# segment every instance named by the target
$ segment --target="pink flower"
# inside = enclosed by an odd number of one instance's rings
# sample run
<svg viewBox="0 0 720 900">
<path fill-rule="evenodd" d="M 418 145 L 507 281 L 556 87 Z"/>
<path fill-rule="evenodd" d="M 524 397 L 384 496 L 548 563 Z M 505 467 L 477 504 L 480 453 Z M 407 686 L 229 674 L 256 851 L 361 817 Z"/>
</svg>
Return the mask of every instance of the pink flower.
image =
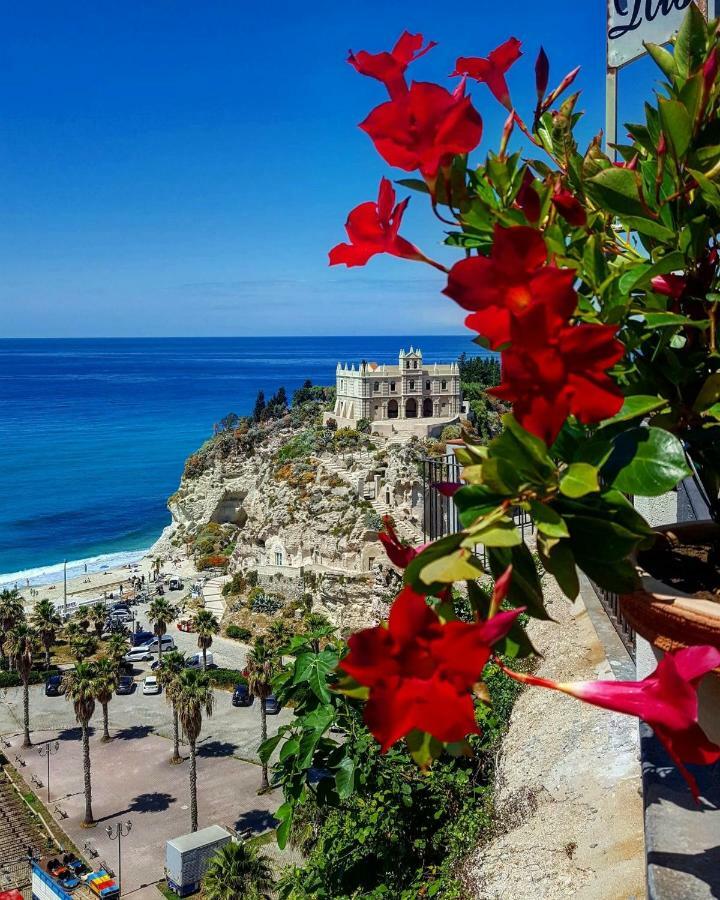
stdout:
<svg viewBox="0 0 720 900">
<path fill-rule="evenodd" d="M 683 294 L 687 286 L 687 282 L 685 276 L 674 274 L 668 274 L 664 275 L 658 275 L 651 279 L 651 284 L 654 291 L 662 295 L 670 297 L 674 299 L 679 299 Z"/>
<path fill-rule="evenodd" d="M 456 63 L 456 68 L 452 75 L 456 76 L 461 75 L 470 77 L 480 82 L 486 83 L 491 92 L 506 108 L 511 109 L 511 103 L 509 90 L 505 77 L 506 73 L 522 54 L 521 49 L 521 42 L 512 36 L 509 40 L 491 52 L 487 58 L 459 58 Z"/>
<path fill-rule="evenodd" d="M 361 74 L 377 79 L 385 85 L 391 98 L 395 98 L 407 93 L 407 86 L 405 80 L 405 73 L 409 64 L 422 56 L 435 46 L 437 42 L 431 41 L 423 48 L 423 34 L 411 34 L 405 31 L 400 37 L 391 51 L 374 54 L 364 51 L 360 51 L 355 55 L 351 50 L 347 61 Z"/>
<path fill-rule="evenodd" d="M 426 544 L 415 547 L 402 543 L 399 538 L 395 530 L 393 521 L 390 516 L 383 516 L 382 521 L 384 530 L 379 532 L 378 537 L 384 547 L 388 557 L 393 564 L 402 569 L 406 568 L 415 557 L 427 546 Z"/>
<path fill-rule="evenodd" d="M 365 265 L 372 256 L 381 253 L 388 253 L 395 256 L 421 261 L 425 261 L 423 254 L 412 244 L 398 234 L 404 212 L 409 202 L 408 198 L 395 206 L 396 193 L 388 179 L 382 178 L 377 203 L 369 201 L 358 206 L 350 212 L 345 227 L 351 243 L 342 243 L 333 248 L 329 254 L 330 265 L 344 264 L 348 267 Z"/>
<path fill-rule="evenodd" d="M 705 765 L 712 764 L 720 759 L 720 748 L 709 740 L 698 724 L 697 687 L 703 676 L 720 665 L 720 650 L 710 646 L 694 646 L 664 656 L 653 673 L 639 682 L 615 682 L 609 681 L 561 683 L 505 670 L 515 680 L 560 691 L 597 706 L 617 712 L 636 716 L 650 725 L 686 780 L 696 801 L 699 797 L 697 783 L 686 767 L 685 763 Z"/>
</svg>

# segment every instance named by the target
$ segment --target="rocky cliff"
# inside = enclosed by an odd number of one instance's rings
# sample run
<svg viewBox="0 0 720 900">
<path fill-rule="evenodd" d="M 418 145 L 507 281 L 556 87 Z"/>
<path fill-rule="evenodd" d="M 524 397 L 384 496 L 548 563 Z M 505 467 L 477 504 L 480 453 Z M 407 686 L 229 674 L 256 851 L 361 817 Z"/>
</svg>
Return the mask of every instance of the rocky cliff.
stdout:
<svg viewBox="0 0 720 900">
<path fill-rule="evenodd" d="M 243 420 L 238 428 L 221 432 L 189 458 L 179 489 L 168 501 L 172 522 L 154 549 L 163 555 L 184 545 L 200 568 L 226 561 L 229 573 L 257 573 L 252 580 L 295 602 L 303 597 L 343 630 L 377 621 L 385 614 L 385 602 L 397 576 L 389 565 L 376 535 L 383 515 L 392 514 L 406 540 L 416 543 L 422 539 L 422 479 L 420 461 L 429 448 L 419 439 L 400 444 L 349 429 L 334 430 L 320 425 L 321 405 L 306 403 L 305 407 L 259 425 Z"/>
</svg>

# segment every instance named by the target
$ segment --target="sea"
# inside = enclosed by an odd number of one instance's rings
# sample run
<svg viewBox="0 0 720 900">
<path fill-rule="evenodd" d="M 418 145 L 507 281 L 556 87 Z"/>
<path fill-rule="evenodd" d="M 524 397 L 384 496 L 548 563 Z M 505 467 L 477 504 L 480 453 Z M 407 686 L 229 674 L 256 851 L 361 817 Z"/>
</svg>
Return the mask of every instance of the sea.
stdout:
<svg viewBox="0 0 720 900">
<path fill-rule="evenodd" d="M 165 500 L 177 489 L 186 457 L 213 434 L 213 425 L 228 413 L 249 414 L 260 388 L 268 397 L 283 384 L 289 395 L 308 378 L 315 384 L 334 384 L 336 363 L 396 362 L 400 348 L 419 347 L 428 363 L 454 361 L 463 350 L 470 356 L 483 353 L 467 336 L 294 337 L 98 339 L 0 339 L 0 586 L 58 582 L 66 561 L 68 577 L 138 560 L 171 521 Z"/>
</svg>

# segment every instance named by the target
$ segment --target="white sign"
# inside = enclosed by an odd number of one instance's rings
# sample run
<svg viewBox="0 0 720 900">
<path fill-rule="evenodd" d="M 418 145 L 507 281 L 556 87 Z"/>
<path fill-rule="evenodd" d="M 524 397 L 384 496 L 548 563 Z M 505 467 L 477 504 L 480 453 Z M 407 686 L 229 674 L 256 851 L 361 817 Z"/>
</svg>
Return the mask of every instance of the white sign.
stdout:
<svg viewBox="0 0 720 900">
<path fill-rule="evenodd" d="M 680 27 L 692 0 L 608 0 L 608 19 L 607 42 L 608 66 L 618 68 L 644 54 L 643 42 L 662 44 L 667 42 Z"/>
</svg>

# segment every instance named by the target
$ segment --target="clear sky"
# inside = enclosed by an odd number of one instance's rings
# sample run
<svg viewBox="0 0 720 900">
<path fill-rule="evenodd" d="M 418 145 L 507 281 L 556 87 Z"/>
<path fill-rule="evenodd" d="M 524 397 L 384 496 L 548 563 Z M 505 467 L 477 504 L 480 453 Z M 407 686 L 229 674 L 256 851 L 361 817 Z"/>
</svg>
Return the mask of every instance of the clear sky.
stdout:
<svg viewBox="0 0 720 900">
<path fill-rule="evenodd" d="M 414 79 L 444 81 L 458 55 L 485 55 L 511 34 L 523 40 L 525 55 L 509 74 L 514 101 L 528 116 L 534 97 L 533 63 L 541 41 L 551 58 L 551 84 L 580 62 L 586 139 L 601 127 L 604 107 L 604 0 L 474 0 L 465 4 L 420 0 L 364 0 L 256 3 L 245 0 L 111 0 L 65 3 L 27 1 L 4 5 L 0 99 L 0 334 L 6 337 L 418 333 L 463 331 L 461 311 L 439 294 L 443 277 L 420 264 L 377 256 L 363 269 L 327 268 L 327 250 L 344 238 L 343 222 L 353 205 L 376 196 L 380 175 L 390 173 L 357 123 L 385 97 L 381 84 L 359 76 L 345 61 L 348 49 L 388 50 L 402 30 L 420 31 L 440 45 L 411 68 Z M 404 235 L 435 254 L 442 233 L 418 195 L 406 215 Z M 496 146 L 504 114 L 482 85 L 471 89 L 486 126 L 481 150 Z M 627 112 L 635 113 L 641 93 L 651 85 L 649 66 L 644 61 L 623 76 Z"/>
</svg>

